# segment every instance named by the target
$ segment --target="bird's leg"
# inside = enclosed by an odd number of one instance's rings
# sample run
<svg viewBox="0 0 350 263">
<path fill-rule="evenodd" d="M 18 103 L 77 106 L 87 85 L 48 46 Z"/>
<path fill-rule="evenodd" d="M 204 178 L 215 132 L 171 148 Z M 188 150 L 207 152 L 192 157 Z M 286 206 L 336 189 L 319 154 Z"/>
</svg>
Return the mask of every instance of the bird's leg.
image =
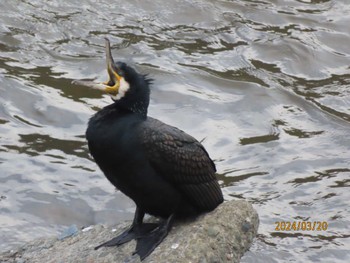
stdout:
<svg viewBox="0 0 350 263">
<path fill-rule="evenodd" d="M 113 246 L 119 246 L 134 239 L 141 237 L 145 235 L 155 229 L 158 225 L 159 224 L 151 223 L 142 223 L 145 213 L 145 212 L 138 207 L 136 207 L 136 209 L 134 217 L 132 224 L 129 229 L 126 230 L 116 237 L 96 247 L 95 246 L 95 250 L 99 249 L 99 248 L 104 246 L 108 247 Z"/>
<path fill-rule="evenodd" d="M 145 258 L 152 253 L 152 252 L 164 239 L 167 235 L 170 230 L 171 229 L 174 218 L 174 214 L 172 214 L 165 220 L 155 229 L 148 234 L 141 237 L 137 238 L 137 243 L 136 248 L 133 254 L 138 254 L 140 257 L 141 261 Z"/>
</svg>

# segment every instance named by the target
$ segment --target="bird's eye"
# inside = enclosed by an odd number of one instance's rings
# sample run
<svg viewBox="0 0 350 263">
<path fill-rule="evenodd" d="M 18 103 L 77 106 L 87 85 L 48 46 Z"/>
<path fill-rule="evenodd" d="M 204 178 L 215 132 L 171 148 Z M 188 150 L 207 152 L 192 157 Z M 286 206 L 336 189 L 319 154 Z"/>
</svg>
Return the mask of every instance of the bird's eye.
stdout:
<svg viewBox="0 0 350 263">
<path fill-rule="evenodd" d="M 119 69 L 118 71 L 117 69 L 117 73 L 118 75 L 123 77 L 124 76 L 124 72 L 123 71 Z"/>
<path fill-rule="evenodd" d="M 126 64 L 122 62 L 119 62 L 115 63 L 115 65 L 116 73 L 120 76 L 125 77 L 125 74 Z"/>
</svg>

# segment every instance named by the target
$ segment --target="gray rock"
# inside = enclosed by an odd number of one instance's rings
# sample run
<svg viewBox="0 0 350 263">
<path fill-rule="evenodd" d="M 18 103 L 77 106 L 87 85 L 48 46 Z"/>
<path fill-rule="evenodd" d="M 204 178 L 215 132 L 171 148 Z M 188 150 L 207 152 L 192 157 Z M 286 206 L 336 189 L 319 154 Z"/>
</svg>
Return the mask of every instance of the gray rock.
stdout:
<svg viewBox="0 0 350 263">
<path fill-rule="evenodd" d="M 244 201 L 230 201 L 224 203 L 212 212 L 199 216 L 196 220 L 177 222 L 165 240 L 142 262 L 149 263 L 170 262 L 189 263 L 239 262 L 245 251 L 247 251 L 257 233 L 259 221 L 257 213 L 250 204 Z M 67 263 L 124 262 L 141 262 L 136 255 L 132 256 L 136 242 L 132 241 L 119 247 L 102 248 L 94 250 L 95 246 L 112 238 L 129 226 L 131 222 L 124 222 L 114 227 L 108 227 L 101 225 L 96 225 L 82 230 L 74 235 L 61 240 L 54 238 L 42 238 L 29 243 L 17 249 L 0 254 L 0 262 L 40 263 L 44 262 Z"/>
<path fill-rule="evenodd" d="M 61 233 L 60 234 L 58 237 L 59 240 L 62 240 L 69 237 L 74 235 L 77 234 L 79 230 L 78 229 L 76 225 L 72 225 L 70 226 Z"/>
</svg>

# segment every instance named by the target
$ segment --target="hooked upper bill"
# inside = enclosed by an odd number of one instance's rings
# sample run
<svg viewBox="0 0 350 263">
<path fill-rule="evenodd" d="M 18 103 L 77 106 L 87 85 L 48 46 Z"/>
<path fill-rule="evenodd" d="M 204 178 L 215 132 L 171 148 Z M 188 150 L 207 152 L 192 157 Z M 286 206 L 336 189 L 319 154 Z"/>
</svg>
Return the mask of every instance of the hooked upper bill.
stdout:
<svg viewBox="0 0 350 263">
<path fill-rule="evenodd" d="M 117 95 L 119 90 L 121 81 L 126 81 L 119 75 L 118 75 L 116 66 L 115 65 L 111 52 L 110 42 L 108 38 L 105 38 L 105 46 L 106 58 L 107 70 L 109 78 L 109 80 L 105 82 L 99 83 L 93 81 L 83 80 L 76 80 L 72 81 L 72 84 L 84 86 L 104 91 L 109 94 L 113 96 Z"/>
</svg>

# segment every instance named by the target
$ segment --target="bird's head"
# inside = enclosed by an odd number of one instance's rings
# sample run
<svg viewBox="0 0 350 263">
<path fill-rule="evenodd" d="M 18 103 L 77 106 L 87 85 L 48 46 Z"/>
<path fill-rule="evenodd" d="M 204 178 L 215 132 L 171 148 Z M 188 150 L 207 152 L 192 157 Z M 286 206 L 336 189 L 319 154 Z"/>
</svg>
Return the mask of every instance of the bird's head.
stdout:
<svg viewBox="0 0 350 263">
<path fill-rule="evenodd" d="M 116 103 L 121 106 L 136 112 L 147 111 L 149 100 L 150 91 L 149 86 L 151 80 L 144 75 L 137 73 L 134 69 L 123 62 L 114 62 L 111 52 L 110 43 L 106 37 L 105 47 L 106 49 L 106 57 L 107 69 L 109 80 L 101 83 L 83 80 L 77 80 L 73 81 L 73 84 L 80 85 L 100 90 L 110 95 L 115 102 Z"/>
</svg>

